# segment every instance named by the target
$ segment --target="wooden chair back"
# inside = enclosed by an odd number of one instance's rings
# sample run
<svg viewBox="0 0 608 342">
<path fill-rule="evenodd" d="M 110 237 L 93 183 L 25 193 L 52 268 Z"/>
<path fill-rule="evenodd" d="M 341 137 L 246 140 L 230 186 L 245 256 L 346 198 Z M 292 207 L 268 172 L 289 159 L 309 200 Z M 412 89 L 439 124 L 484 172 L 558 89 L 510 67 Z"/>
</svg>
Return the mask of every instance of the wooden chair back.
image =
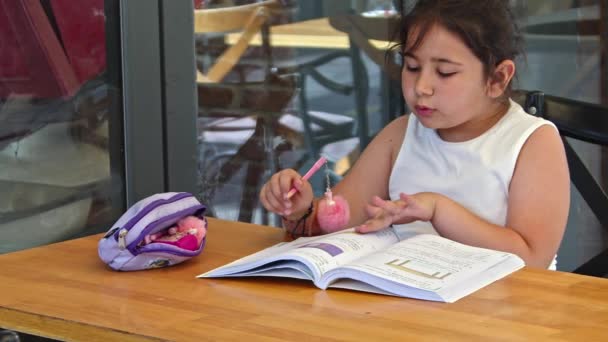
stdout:
<svg viewBox="0 0 608 342">
<path fill-rule="evenodd" d="M 279 5 L 276 0 L 268 0 L 257 3 L 222 8 L 206 9 L 195 9 L 194 28 L 195 33 L 213 33 L 220 32 L 243 31 L 236 43 L 226 49 L 215 61 L 205 74 L 197 69 L 197 82 L 201 82 L 205 83 L 212 82 L 218 83 L 229 73 L 242 57 L 253 37 L 262 30 L 264 25 L 267 24 L 271 16 L 271 11 Z"/>
<path fill-rule="evenodd" d="M 348 15 L 330 17 L 329 21 L 332 27 L 349 35 L 349 39 L 373 61 L 384 69 L 387 75 L 392 78 L 400 79 L 400 67 L 387 53 L 388 48 L 395 44 L 400 23 L 400 18 L 396 16 L 380 17 L 365 17 L 360 15 L 352 14 Z M 372 41 L 377 41 L 376 45 Z"/>
</svg>

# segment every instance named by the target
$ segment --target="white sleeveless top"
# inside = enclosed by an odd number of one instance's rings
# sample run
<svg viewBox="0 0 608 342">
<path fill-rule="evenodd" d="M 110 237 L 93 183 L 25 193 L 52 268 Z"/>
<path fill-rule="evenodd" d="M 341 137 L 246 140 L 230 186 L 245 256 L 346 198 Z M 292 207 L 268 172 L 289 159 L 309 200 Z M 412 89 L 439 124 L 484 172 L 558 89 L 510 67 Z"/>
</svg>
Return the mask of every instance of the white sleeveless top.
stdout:
<svg viewBox="0 0 608 342">
<path fill-rule="evenodd" d="M 410 115 L 404 140 L 392 170 L 389 182 L 389 193 L 391 200 L 399 200 L 399 193 L 413 194 L 420 192 L 434 192 L 442 194 L 452 199 L 482 218 L 492 223 L 503 226 L 506 224 L 509 187 L 521 148 L 532 133 L 539 127 L 546 124 L 556 127 L 547 120 L 527 114 L 520 105 L 511 100 L 508 112 L 490 129 L 478 137 L 464 142 L 447 142 L 441 139 L 435 130 L 424 127 L 414 115 Z M 402 239 L 413 234 L 424 233 L 438 234 L 430 223 L 417 221 L 409 224 L 395 225 L 395 229 Z M 555 258 L 549 269 L 555 269 Z"/>
</svg>

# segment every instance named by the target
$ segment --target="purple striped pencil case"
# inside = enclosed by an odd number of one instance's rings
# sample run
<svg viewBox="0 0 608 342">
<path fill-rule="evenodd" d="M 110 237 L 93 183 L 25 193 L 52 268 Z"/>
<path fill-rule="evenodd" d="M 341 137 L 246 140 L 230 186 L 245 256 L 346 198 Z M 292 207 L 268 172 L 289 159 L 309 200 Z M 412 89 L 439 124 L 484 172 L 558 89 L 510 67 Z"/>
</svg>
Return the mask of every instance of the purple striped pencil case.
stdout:
<svg viewBox="0 0 608 342">
<path fill-rule="evenodd" d="M 197 200 L 192 194 L 184 192 L 167 192 L 153 195 L 139 201 L 126 211 L 101 239 L 98 245 L 98 253 L 101 259 L 113 269 L 121 271 L 130 271 L 171 266 L 180 263 L 201 253 L 204 247 L 206 240 L 207 221 L 204 216 L 206 207 Z M 183 222 L 198 221 L 198 229 L 180 229 Z M 204 233 L 196 235 L 200 230 L 203 226 Z"/>
</svg>

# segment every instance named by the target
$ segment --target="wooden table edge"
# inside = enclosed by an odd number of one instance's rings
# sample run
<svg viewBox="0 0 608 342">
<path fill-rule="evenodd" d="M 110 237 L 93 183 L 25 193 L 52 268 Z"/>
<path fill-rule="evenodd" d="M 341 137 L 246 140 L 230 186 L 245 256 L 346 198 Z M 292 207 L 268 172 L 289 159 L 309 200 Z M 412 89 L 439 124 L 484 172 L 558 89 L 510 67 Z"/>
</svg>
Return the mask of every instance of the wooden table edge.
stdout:
<svg viewBox="0 0 608 342">
<path fill-rule="evenodd" d="M 61 340 L 100 341 L 125 341 L 129 342 L 146 341 L 163 341 L 163 339 L 151 336 L 130 333 L 125 331 L 79 322 L 67 320 L 36 313 L 23 311 L 4 307 L 0 304 L 0 327 L 20 333 L 24 333 L 49 338 Z M 44 329 L 36 329 L 44 325 Z M 56 333 L 48 333 L 52 331 Z"/>
</svg>

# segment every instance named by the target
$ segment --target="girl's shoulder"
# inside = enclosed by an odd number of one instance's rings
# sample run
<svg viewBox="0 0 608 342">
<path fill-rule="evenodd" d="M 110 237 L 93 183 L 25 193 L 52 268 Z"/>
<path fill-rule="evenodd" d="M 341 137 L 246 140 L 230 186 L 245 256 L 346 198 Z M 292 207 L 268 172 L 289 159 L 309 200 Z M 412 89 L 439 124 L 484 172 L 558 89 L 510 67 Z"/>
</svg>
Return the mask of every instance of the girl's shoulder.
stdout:
<svg viewBox="0 0 608 342">
<path fill-rule="evenodd" d="M 404 115 L 397 118 L 390 122 L 377 134 L 376 139 L 381 141 L 384 143 L 390 143 L 391 146 L 396 143 L 399 147 L 403 141 L 408 124 L 409 119 L 409 115 Z"/>
<path fill-rule="evenodd" d="M 399 117 L 388 123 L 384 128 L 379 134 L 381 134 L 393 137 L 398 137 L 403 138 L 407 129 L 409 120 L 410 114 L 408 114 Z"/>
<path fill-rule="evenodd" d="M 381 144 L 390 147 L 391 161 L 394 162 L 400 150 L 404 140 L 408 125 L 410 115 L 404 115 L 395 119 L 386 125 L 378 134 L 374 140 Z"/>
<path fill-rule="evenodd" d="M 387 149 L 392 153 L 398 152 L 400 147 L 403 142 L 408 123 L 409 115 L 405 115 L 395 119 L 387 124 L 384 128 L 377 133 L 365 149 L 374 152 L 382 151 L 386 154 Z"/>
</svg>

